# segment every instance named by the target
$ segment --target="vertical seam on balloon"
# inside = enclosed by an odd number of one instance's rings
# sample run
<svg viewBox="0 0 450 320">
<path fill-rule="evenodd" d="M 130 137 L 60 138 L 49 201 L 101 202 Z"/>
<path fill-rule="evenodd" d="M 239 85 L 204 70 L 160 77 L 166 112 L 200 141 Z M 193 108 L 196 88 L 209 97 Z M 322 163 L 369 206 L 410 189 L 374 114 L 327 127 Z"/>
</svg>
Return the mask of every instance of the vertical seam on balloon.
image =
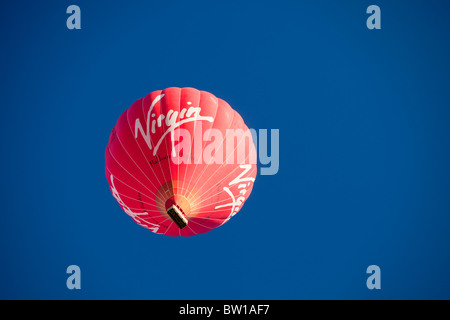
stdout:
<svg viewBox="0 0 450 320">
<path fill-rule="evenodd" d="M 188 171 L 188 167 L 189 163 L 185 165 L 184 174 L 182 181 L 182 186 L 181 188 L 183 192 L 185 186 L 186 172 Z M 181 90 L 180 99 L 180 109 L 181 107 L 181 95 L 183 91 L 183 89 Z M 191 148 L 190 152 L 192 155 L 192 142 L 191 144 Z M 194 90 L 198 91 L 199 90 L 193 89 Z M 195 127 L 194 125 L 194 129 L 195 131 Z M 191 138 L 191 142 L 193 141 Z M 180 165 L 176 166 L 179 167 L 179 166 Z M 185 196 L 184 193 L 183 196 Z M 200 101 L 199 104 L 200 106 Z M 181 130 L 181 127 L 180 128 Z M 184 157 L 184 154 L 183 155 Z"/>
<path fill-rule="evenodd" d="M 211 96 L 214 96 L 217 102 L 216 105 L 216 109 L 214 114 L 213 121 L 211 127 L 213 130 L 217 115 L 217 114 L 219 107 L 218 98 L 213 95 L 211 93 Z M 197 163 L 191 174 L 191 178 L 189 180 L 188 186 L 190 186 L 192 179 L 194 176 L 198 166 L 198 164 Z M 207 140 L 205 140 L 202 144 L 202 157 L 201 162 L 204 166 L 203 161 L 203 151 Z M 199 107 L 201 104 L 202 90 L 201 92 L 200 90 Z M 194 187 L 192 187 L 187 196 L 189 195 L 190 196 Z M 199 181 L 201 176 L 197 178 L 195 185 L 196 185 L 197 181 Z M 211 129 L 208 138 L 208 140 L 210 136 L 212 131 Z M 203 131 L 202 134 L 202 140 L 204 140 L 203 138 Z"/>
<path fill-rule="evenodd" d="M 171 169 L 171 165 L 169 162 L 168 168 L 169 166 L 170 184 L 172 189 L 172 193 L 173 195 L 175 194 L 174 190 L 174 186 L 172 174 Z M 172 154 L 172 150 L 169 151 L 167 145 L 167 138 L 164 138 L 165 141 L 166 151 L 169 152 L 171 157 L 168 158 L 168 161 L 171 161 Z M 163 106 L 167 106 L 167 108 L 171 107 L 167 105 L 165 101 L 163 105 L 163 100 L 162 98 L 160 101 L 160 114 Z M 164 233 L 164 236 L 172 226 L 174 222 L 172 221 L 167 229 Z M 161 129 L 161 133 L 163 130 L 164 122 L 162 122 Z M 170 134 L 168 135 L 171 140 L 172 136 L 172 135 Z M 165 114 L 167 115 L 169 110 L 165 110 L 163 111 L 167 111 Z M 168 99 L 163 99 L 165 100 L 164 101 Z"/>
<path fill-rule="evenodd" d="M 185 185 L 186 173 L 188 170 L 188 164 L 184 169 L 184 175 L 182 180 L 181 181 L 181 196 L 182 196 L 189 202 L 188 198 L 185 195 Z M 180 91 L 180 97 L 179 108 L 181 111 L 182 106 L 181 105 L 182 100 L 183 88 L 181 88 Z M 180 179 L 179 168 L 180 164 L 178 164 L 177 167 L 177 177 L 179 181 Z M 191 232 L 195 235 L 197 235 L 197 231 L 196 233 L 188 224 L 187 226 Z M 181 237 L 182 231 L 183 230 L 179 229 L 179 233 Z M 200 94 L 199 102 L 199 106 L 200 106 L 201 96 Z M 192 88 L 192 90 L 199 92 L 197 89 Z M 191 145 L 191 154 L 192 152 L 192 143 Z M 189 218 L 187 215 L 185 217 Z M 194 129 L 195 131 L 195 127 L 194 125 Z M 194 136 L 195 138 L 195 134 L 194 132 Z M 179 131 L 181 128 L 180 126 Z M 189 186 L 190 185 L 186 186 L 189 187 Z"/>
<path fill-rule="evenodd" d="M 199 97 L 198 102 L 198 107 L 202 106 L 201 105 L 201 91 L 200 91 L 196 89 L 192 89 L 194 90 L 197 92 L 198 92 Z M 183 184 L 182 188 L 183 190 L 185 186 L 186 174 L 188 170 L 188 166 L 186 166 L 185 173 L 183 179 Z M 192 179 L 193 173 L 195 172 L 195 168 L 194 166 L 194 170 L 191 174 L 191 179 L 190 177 L 188 184 L 187 182 L 186 191 L 189 186 L 190 186 L 190 182 Z M 193 139 L 190 141 L 195 142 L 195 133 L 196 127 L 194 123 L 194 128 Z M 191 145 L 191 149 L 190 151 L 192 156 L 193 149 L 192 151 L 193 145 L 193 143 Z M 188 195 L 187 191 L 185 195 L 184 195 L 186 199 L 188 199 Z M 195 164 L 195 160 L 194 158 L 194 162 Z"/>
<path fill-rule="evenodd" d="M 181 100 L 182 90 L 180 87 L 179 94 L 179 98 L 178 113 L 178 117 L 179 117 L 181 110 Z M 179 181 L 178 183 L 179 177 L 179 165 L 175 166 L 177 167 L 177 188 L 179 183 Z M 178 233 L 180 237 L 181 235 L 181 230 L 182 229 L 178 228 Z M 179 131 L 182 128 L 178 128 Z M 174 199 L 175 197 L 175 191 L 174 193 Z M 172 149 L 171 152 L 173 151 Z M 172 161 L 173 163 L 173 158 Z M 178 157 L 178 154 L 177 155 Z M 173 182 L 172 183 L 173 185 Z M 178 197 L 178 194 L 177 195 Z"/>
</svg>

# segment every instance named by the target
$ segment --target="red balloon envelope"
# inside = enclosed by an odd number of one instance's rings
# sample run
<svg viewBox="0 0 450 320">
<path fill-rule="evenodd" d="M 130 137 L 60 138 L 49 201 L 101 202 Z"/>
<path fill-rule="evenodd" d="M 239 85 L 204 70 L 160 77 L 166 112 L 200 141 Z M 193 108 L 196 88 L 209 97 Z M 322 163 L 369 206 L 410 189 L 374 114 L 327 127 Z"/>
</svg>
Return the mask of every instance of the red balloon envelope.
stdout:
<svg viewBox="0 0 450 320">
<path fill-rule="evenodd" d="M 171 236 L 190 236 L 208 232 L 215 228 L 224 224 L 240 210 L 251 192 L 256 175 L 256 152 L 251 133 L 245 124 L 241 116 L 224 101 L 207 92 L 189 88 L 170 88 L 160 91 L 156 91 L 138 100 L 120 116 L 110 135 L 105 154 L 106 174 L 112 193 L 123 209 L 134 221 L 155 233 Z"/>
</svg>

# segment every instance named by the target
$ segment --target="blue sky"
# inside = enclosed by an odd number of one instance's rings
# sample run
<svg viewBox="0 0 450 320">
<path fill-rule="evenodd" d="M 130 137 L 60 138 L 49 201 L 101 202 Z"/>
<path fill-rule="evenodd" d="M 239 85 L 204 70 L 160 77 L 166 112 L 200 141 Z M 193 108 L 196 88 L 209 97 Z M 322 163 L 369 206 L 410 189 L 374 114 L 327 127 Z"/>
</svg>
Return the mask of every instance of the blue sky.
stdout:
<svg viewBox="0 0 450 320">
<path fill-rule="evenodd" d="M 44 2 L 18 1 L 2 5 L 0 27 L 2 44 L 0 67 L 2 71 L 0 95 L 2 119 L 1 134 L 0 299 L 450 299 L 449 214 L 450 210 L 449 129 L 450 112 L 449 9 L 445 2 L 377 1 L 132 1 L 79 1 L 51 1 Z M 253 129 L 280 129 L 280 171 L 274 176 L 257 176 L 252 193 L 242 210 L 224 226 L 204 235 L 188 238 L 173 238 L 156 235 L 134 223 L 123 211 L 112 196 L 104 174 L 104 153 L 109 134 L 120 114 L 141 96 L 170 86 L 191 87 L 208 91 L 230 103 Z M 75 3 L 81 8 L 82 30 L 66 29 L 66 7 Z M 366 7 L 376 3 L 381 9 L 381 30 L 366 29 Z M 366 268 L 373 263 L 381 268 L 381 290 L 366 289 Z M 73 264 L 81 267 L 81 290 L 66 289 L 66 268 Z"/>
</svg>

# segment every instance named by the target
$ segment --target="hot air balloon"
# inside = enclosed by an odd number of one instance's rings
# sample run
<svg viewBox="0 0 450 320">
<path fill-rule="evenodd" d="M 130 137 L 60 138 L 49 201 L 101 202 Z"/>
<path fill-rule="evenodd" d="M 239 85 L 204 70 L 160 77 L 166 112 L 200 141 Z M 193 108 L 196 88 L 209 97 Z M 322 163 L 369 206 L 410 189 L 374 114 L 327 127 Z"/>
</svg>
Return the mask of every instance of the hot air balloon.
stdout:
<svg viewBox="0 0 450 320">
<path fill-rule="evenodd" d="M 208 232 L 226 223 L 241 209 L 252 190 L 256 175 L 256 150 L 251 133 L 240 115 L 226 102 L 210 93 L 191 88 L 168 88 L 163 90 L 155 91 L 136 101 L 119 118 L 110 135 L 105 154 L 105 172 L 113 196 L 118 202 L 123 210 L 137 223 L 155 233 L 170 236 L 191 236 Z"/>
</svg>

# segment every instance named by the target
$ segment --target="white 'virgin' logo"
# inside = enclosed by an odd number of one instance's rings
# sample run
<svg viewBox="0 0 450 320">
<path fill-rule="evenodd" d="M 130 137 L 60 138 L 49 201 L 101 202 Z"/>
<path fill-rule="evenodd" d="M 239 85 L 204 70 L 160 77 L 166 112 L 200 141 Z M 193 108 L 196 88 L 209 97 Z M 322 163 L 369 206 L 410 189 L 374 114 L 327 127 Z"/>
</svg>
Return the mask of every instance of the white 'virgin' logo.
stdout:
<svg viewBox="0 0 450 320">
<path fill-rule="evenodd" d="M 231 198 L 231 202 L 227 204 L 216 206 L 215 209 L 226 207 L 232 207 L 229 215 L 222 224 L 228 221 L 232 217 L 239 211 L 240 207 L 245 200 L 246 199 L 245 194 L 247 193 L 247 189 L 255 180 L 254 178 L 250 177 L 243 178 L 244 175 L 249 172 L 252 166 L 251 164 L 246 164 L 244 165 L 240 165 L 240 169 L 245 169 L 233 180 L 229 183 L 229 187 L 239 183 L 238 187 L 240 196 L 236 199 L 235 197 L 228 187 L 223 187 L 223 189 Z"/>
<path fill-rule="evenodd" d="M 185 123 L 197 121 L 196 120 L 213 122 L 214 118 L 209 116 L 200 116 L 201 108 L 199 107 L 194 107 L 184 108 L 179 111 L 169 110 L 166 115 L 160 114 L 156 119 L 156 113 L 151 113 L 156 103 L 161 100 L 164 94 L 161 94 L 156 97 L 152 103 L 148 111 L 146 121 L 146 127 L 145 131 L 141 124 L 139 119 L 136 119 L 135 124 L 135 138 L 137 139 L 139 131 L 140 132 L 151 151 L 152 147 L 150 135 L 155 133 L 155 126 L 162 128 L 162 122 L 165 118 L 166 131 L 162 135 L 153 149 L 153 155 L 156 155 L 158 149 L 166 135 L 170 133 L 172 148 L 172 156 L 176 156 L 176 153 L 174 143 L 174 130 Z M 188 105 L 192 104 L 188 101 Z"/>
<path fill-rule="evenodd" d="M 124 211 L 138 224 L 147 228 L 151 231 L 155 233 L 158 233 L 159 228 L 159 224 L 155 224 L 145 221 L 145 223 L 142 222 L 143 219 L 138 216 L 148 216 L 147 212 L 140 213 L 136 213 L 131 210 L 123 201 L 120 196 L 114 184 L 114 178 L 112 174 L 110 176 L 111 184 L 110 188 L 114 198 L 116 199 Z"/>
</svg>

